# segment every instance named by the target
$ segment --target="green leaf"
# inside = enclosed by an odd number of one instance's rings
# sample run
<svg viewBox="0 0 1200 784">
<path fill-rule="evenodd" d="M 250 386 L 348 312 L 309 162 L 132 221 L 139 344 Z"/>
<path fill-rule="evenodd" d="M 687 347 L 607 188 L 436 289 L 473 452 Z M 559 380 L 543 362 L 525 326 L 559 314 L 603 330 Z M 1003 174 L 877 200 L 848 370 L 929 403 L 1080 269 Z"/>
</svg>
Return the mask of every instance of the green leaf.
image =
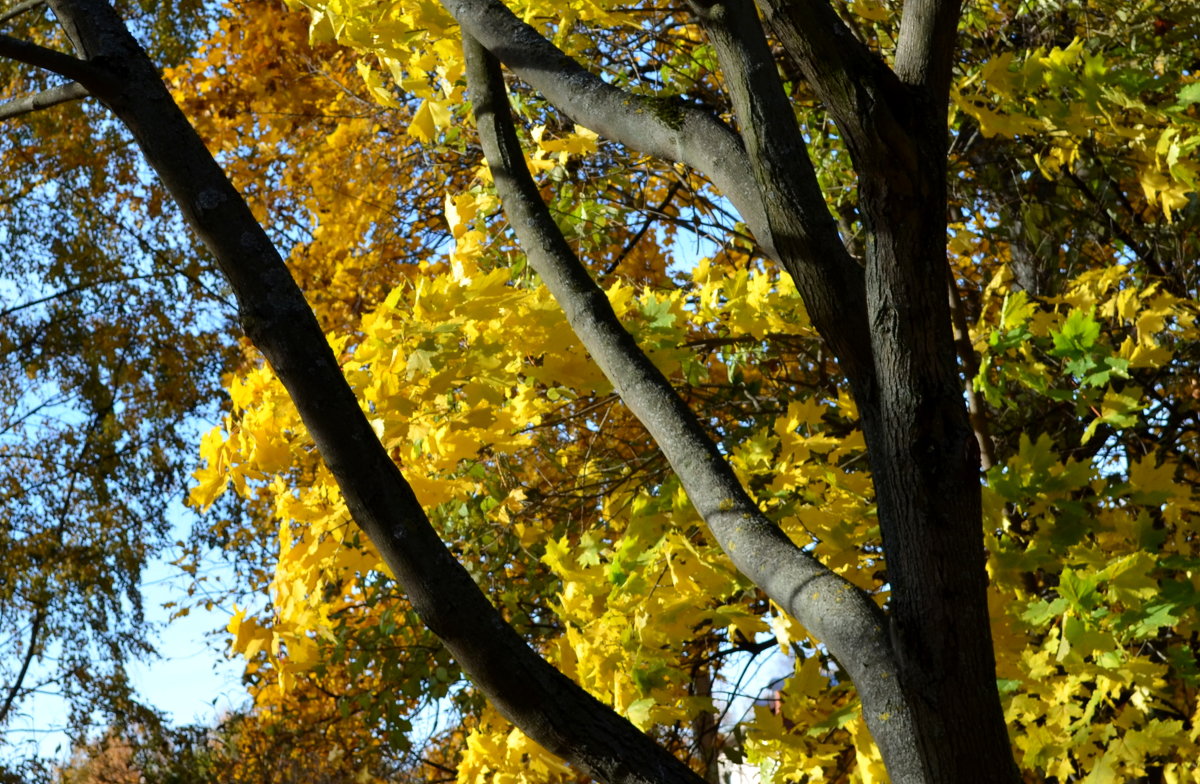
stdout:
<svg viewBox="0 0 1200 784">
<path fill-rule="evenodd" d="M 1100 334 L 1100 324 L 1093 319 L 1092 311 L 1085 312 L 1077 309 L 1071 311 L 1064 323 L 1061 331 L 1050 331 L 1055 348 L 1051 353 L 1060 356 L 1081 356 L 1094 345 Z"/>
<path fill-rule="evenodd" d="M 649 299 L 643 301 L 640 306 L 640 311 L 647 321 L 647 327 L 654 329 L 663 329 L 671 327 L 675 320 L 675 315 L 672 311 L 670 299 Z"/>
<path fill-rule="evenodd" d="M 641 694 L 647 694 L 653 689 L 667 685 L 666 676 L 670 670 L 661 662 L 655 662 L 650 665 L 641 665 L 634 668 L 632 672 L 632 679 Z"/>
<path fill-rule="evenodd" d="M 860 706 L 856 701 L 829 714 L 826 719 L 812 726 L 806 733 L 810 736 L 816 737 L 835 729 L 839 729 L 855 717 L 860 712 Z"/>
<path fill-rule="evenodd" d="M 626 710 L 626 716 L 634 725 L 644 729 L 651 724 L 650 710 L 655 706 L 655 700 L 651 697 L 646 697 L 630 703 Z"/>
<path fill-rule="evenodd" d="M 1066 599 L 1072 607 L 1084 612 L 1094 609 L 1100 597 L 1097 590 L 1101 575 L 1094 575 L 1082 576 L 1071 569 L 1064 569 L 1060 577 L 1060 582 L 1058 589 L 1060 596 Z"/>
<path fill-rule="evenodd" d="M 1122 614 L 1122 622 L 1134 621 L 1128 625 L 1129 631 L 1135 639 L 1143 639 L 1157 636 L 1160 628 L 1173 626 L 1179 619 L 1179 608 L 1172 603 L 1146 605 L 1140 612 L 1131 612 Z"/>
<path fill-rule="evenodd" d="M 1086 386 L 1101 387 L 1109 384 L 1113 376 L 1129 380 L 1128 368 L 1130 363 L 1128 359 L 1116 357 L 1104 357 L 1103 362 L 1103 369 L 1086 375 L 1080 374 L 1082 384 Z M 1094 367 L 1094 363 L 1088 358 L 1089 363 Z"/>
<path fill-rule="evenodd" d="M 1179 89 L 1176 95 L 1176 99 L 1175 108 L 1187 108 L 1192 104 L 1200 102 L 1200 82 L 1193 82 Z"/>
<path fill-rule="evenodd" d="M 1030 604 L 1024 613 L 1020 616 L 1022 620 L 1031 625 L 1036 627 L 1044 625 L 1052 619 L 1058 617 L 1066 609 L 1068 604 L 1066 600 L 1060 597 L 1052 601 L 1038 600 Z"/>
</svg>

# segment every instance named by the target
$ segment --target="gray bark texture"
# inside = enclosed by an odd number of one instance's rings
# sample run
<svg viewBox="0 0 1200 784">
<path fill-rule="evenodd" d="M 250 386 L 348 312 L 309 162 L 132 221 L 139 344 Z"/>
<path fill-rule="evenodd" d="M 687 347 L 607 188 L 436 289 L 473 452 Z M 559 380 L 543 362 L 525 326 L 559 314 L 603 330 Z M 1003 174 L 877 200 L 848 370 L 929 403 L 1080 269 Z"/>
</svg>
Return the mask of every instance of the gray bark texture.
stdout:
<svg viewBox="0 0 1200 784">
<path fill-rule="evenodd" d="M 10 119 L 63 103 L 83 98 L 88 95 L 87 89 L 77 82 L 70 82 L 59 86 L 47 89 L 38 93 L 8 101 L 0 105 L 0 120 Z"/>
<path fill-rule="evenodd" d="M 658 99 L 628 94 L 592 74 L 514 16 L 500 0 L 443 0 L 462 27 L 477 128 L 505 210 L 532 264 L 592 356 L 659 445 L 712 534 L 742 572 L 823 642 L 853 680 L 893 782 L 908 784 L 1018 782 L 996 689 L 986 597 L 977 443 L 962 397 L 946 289 L 946 110 L 959 0 L 907 0 L 892 69 L 857 41 L 825 0 L 693 0 L 691 8 L 711 38 L 736 115 L 736 129 L 702 106 L 678 104 L 665 119 Z M 701 171 L 736 206 L 766 253 L 794 278 L 814 325 L 837 356 L 858 403 L 875 483 L 891 596 L 888 612 L 795 545 L 757 508 L 695 416 L 621 325 L 606 298 L 555 226 L 523 162 L 500 70 L 502 64 L 582 125 L 626 146 Z M 375 544 L 419 614 L 503 715 L 540 743 L 598 781 L 648 784 L 703 781 L 695 773 L 547 663 L 509 627 L 437 536 L 411 489 L 374 434 L 283 260 L 173 101 L 152 64 L 105 0 L 47 0 L 79 55 L 73 57 L 0 36 L 0 55 L 54 71 L 79 83 L 54 98 L 95 97 L 124 123 L 198 235 L 214 255 L 236 294 L 241 325 L 286 387 L 360 526 Z M 865 266 L 849 254 L 822 196 L 759 14 L 840 126 L 859 176 L 859 205 L 866 231 Z"/>
</svg>

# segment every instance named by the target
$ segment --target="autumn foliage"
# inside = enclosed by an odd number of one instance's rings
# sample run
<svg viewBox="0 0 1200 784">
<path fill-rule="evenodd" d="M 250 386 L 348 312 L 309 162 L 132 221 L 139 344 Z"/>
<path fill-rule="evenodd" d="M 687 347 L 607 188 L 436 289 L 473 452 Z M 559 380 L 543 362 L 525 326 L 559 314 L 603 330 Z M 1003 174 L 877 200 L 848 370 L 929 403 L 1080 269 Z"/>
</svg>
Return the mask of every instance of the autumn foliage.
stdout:
<svg viewBox="0 0 1200 784">
<path fill-rule="evenodd" d="M 968 10 L 968 32 L 999 31 L 1019 21 L 1042 39 L 970 37 L 954 91 L 954 213 L 950 263 L 969 335 L 963 342 L 995 460 L 984 481 L 999 681 L 1018 758 L 1028 776 L 1112 780 L 1156 770 L 1168 781 L 1189 780 L 1196 755 L 1195 536 L 1193 364 L 1197 335 L 1187 232 L 1196 173 L 1194 89 L 1176 79 L 1169 46 L 1138 51 L 1060 17 L 1049 31 L 1002 6 Z M 690 734 L 714 702 L 697 685 L 721 672 L 723 656 L 769 637 L 797 660 L 779 711 L 760 708 L 725 741 L 781 781 L 803 775 L 873 781 L 883 775 L 849 690 L 819 644 L 731 570 L 642 436 L 575 343 L 553 303 L 529 280 L 496 218 L 486 170 L 460 162 L 450 169 L 426 164 L 459 179 L 444 192 L 447 245 L 396 270 L 396 288 L 359 318 L 330 323 L 330 337 L 365 410 L 449 541 L 500 606 L 564 672 L 702 765 L 704 743 Z M 810 328 L 795 290 L 736 241 L 695 260 L 665 235 L 641 238 L 658 262 L 629 263 L 630 207 L 595 203 L 594 191 L 642 189 L 638 200 L 671 218 L 721 210 L 702 189 L 668 171 L 641 171 L 634 182 L 584 182 L 588 156 L 618 154 L 571 125 L 548 126 L 542 108 L 527 106 L 529 160 L 624 322 L 730 447 L 729 459 L 770 515 L 836 569 L 886 603 L 887 587 L 854 407 Z M 266 613 L 236 615 L 230 627 L 267 704 L 284 700 L 292 683 L 338 671 L 372 678 L 391 669 L 414 711 L 424 696 L 455 692 L 456 671 L 405 645 L 388 655 L 359 647 L 377 625 L 436 650 L 389 590 L 370 549 L 355 532 L 282 389 L 261 365 L 231 383 L 231 415 L 205 439 L 193 502 L 207 506 L 229 485 L 269 510 L 279 527 L 280 552 Z M 366 90 L 408 133 L 389 143 L 402 149 L 471 153 L 461 130 L 461 66 L 448 19 L 436 6 L 314 5 L 313 41 L 336 39 L 356 50 Z M 605 67 L 605 54 L 637 35 L 651 36 L 641 55 L 680 93 L 708 89 L 700 39 L 689 27 L 654 28 L 597 4 L 556 20 L 559 38 Z M 458 780 L 542 781 L 562 773 L 495 718 L 486 717 L 461 742 Z M 797 101 L 830 182 L 846 177 L 832 132 L 796 84 Z M 887 37 L 892 16 L 886 5 L 861 3 L 848 16 L 868 40 Z M 840 196 L 854 232 L 852 181 Z M 1038 285 L 1021 280 L 1032 255 Z M 531 2 L 525 18 L 552 19 Z"/>
<path fill-rule="evenodd" d="M 507 621 L 551 663 L 707 777 L 733 762 L 756 766 L 765 781 L 884 782 L 887 776 L 846 671 L 808 631 L 731 565 L 642 425 L 625 408 L 527 262 L 503 213 L 474 133 L 457 23 L 438 3 L 372 0 L 303 0 L 290 7 L 249 0 L 229 4 L 200 52 L 165 71 L 170 89 L 284 253 L 376 434 L 415 491 L 440 535 Z M 1188 5 L 1103 0 L 1086 4 L 972 3 L 965 7 L 951 91 L 948 286 L 964 392 L 980 449 L 991 618 L 999 690 L 1016 761 L 1026 782 L 1195 781 L 1200 757 L 1200 453 L 1200 274 L 1200 98 L 1194 50 L 1200 12 Z M 490 708 L 415 611 L 352 517 L 285 388 L 246 340 L 223 380 L 228 403 L 201 441 L 188 503 L 203 514 L 200 539 L 224 546 L 244 578 L 228 628 L 232 651 L 244 658 L 253 705 L 213 747 L 223 781 L 289 781 L 325 768 L 355 781 L 570 782 L 580 777 Z M 725 199 L 698 174 L 627 150 L 560 113 L 518 79 L 507 83 L 530 169 L 557 222 L 633 337 L 697 414 L 761 509 L 803 548 L 887 608 L 890 586 L 859 412 L 848 385 L 789 276 L 767 260 Z M 621 88 L 691 101 L 731 114 L 706 36 L 686 11 L 663 4 L 508 2 L 509 8 L 573 56 Z M 867 236 L 846 140 L 785 57 L 780 66 L 831 212 L 850 251 L 862 257 Z M 772 702 L 718 721 L 739 667 L 775 648 L 794 666 Z M 898 1 L 858 0 L 832 3 L 859 40 L 886 54 L 897 37 Z"/>
</svg>

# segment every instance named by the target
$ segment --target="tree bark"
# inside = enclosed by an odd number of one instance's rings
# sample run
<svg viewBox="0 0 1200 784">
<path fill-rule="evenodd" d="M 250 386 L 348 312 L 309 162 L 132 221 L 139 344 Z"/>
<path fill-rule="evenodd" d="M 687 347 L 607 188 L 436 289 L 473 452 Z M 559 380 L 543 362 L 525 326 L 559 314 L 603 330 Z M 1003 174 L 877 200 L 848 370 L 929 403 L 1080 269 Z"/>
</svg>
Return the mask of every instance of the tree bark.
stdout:
<svg viewBox="0 0 1200 784">
<path fill-rule="evenodd" d="M 906 6 L 894 71 L 856 42 L 823 0 L 764 1 L 783 41 L 837 118 L 860 174 L 859 201 L 867 237 L 866 269 L 861 278 L 837 236 L 834 222 L 825 208 L 752 7 L 743 1 L 698 2 L 693 5 L 709 32 L 740 122 L 740 136 L 761 197 L 762 213 L 754 228 L 765 248 L 794 276 L 814 323 L 833 348 L 855 391 L 873 470 L 891 589 L 891 633 L 900 657 L 902 688 L 917 714 L 916 736 L 899 745 L 888 765 L 892 775 L 937 782 L 1018 780 L 998 698 L 988 616 L 980 501 L 978 446 L 961 398 L 945 290 L 946 106 L 958 0 L 916 0 Z M 446 7 L 499 58 L 584 125 L 606 134 L 605 123 L 570 91 L 577 78 L 543 66 L 550 58 L 549 44 L 515 20 L 494 0 L 447 0 Z M 618 128 L 610 137 L 646 147 Z M 888 744 L 887 733 L 872 727 L 882 748 Z"/>
<path fill-rule="evenodd" d="M 0 120 L 10 119 L 57 105 L 63 103 L 83 98 L 88 95 L 86 88 L 76 82 L 70 82 L 65 84 L 44 90 L 35 94 L 13 99 L 0 105 Z"/>
<path fill-rule="evenodd" d="M 946 290 L 946 110 L 959 0 L 915 0 L 904 7 L 894 73 L 853 40 L 824 0 L 759 0 L 781 41 L 837 119 L 859 172 L 859 206 L 867 236 L 866 282 L 875 375 L 879 382 L 877 405 L 860 407 L 875 484 L 892 598 L 889 608 L 904 688 L 916 708 L 920 752 L 930 781 L 1019 781 L 995 685 L 995 664 L 990 632 L 980 503 L 979 450 L 959 388 Z M 845 68 L 828 68 L 829 57 Z"/>
</svg>

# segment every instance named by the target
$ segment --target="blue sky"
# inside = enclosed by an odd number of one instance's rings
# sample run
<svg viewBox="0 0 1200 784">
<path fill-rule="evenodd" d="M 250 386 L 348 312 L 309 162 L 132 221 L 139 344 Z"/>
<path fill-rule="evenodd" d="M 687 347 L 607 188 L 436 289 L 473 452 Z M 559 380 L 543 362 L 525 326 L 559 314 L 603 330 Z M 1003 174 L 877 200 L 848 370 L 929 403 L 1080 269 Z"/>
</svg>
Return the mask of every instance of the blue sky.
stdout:
<svg viewBox="0 0 1200 784">
<path fill-rule="evenodd" d="M 142 584 L 147 621 L 159 629 L 152 640 L 162 655 L 158 659 L 131 663 L 127 671 L 143 702 L 163 711 L 175 725 L 198 724 L 213 725 L 227 712 L 246 706 L 248 696 L 241 683 L 242 660 L 227 657 L 224 629 L 231 614 L 228 607 L 215 606 L 210 610 L 195 608 L 188 616 L 169 621 L 172 610 L 161 608 L 165 602 L 179 602 L 186 593 L 187 577 L 169 562 L 172 556 L 167 554 L 147 565 Z M 42 695 L 24 702 L 3 735 L 8 754 L 18 758 L 35 749 L 39 756 L 62 759 L 69 755 L 69 743 L 63 730 L 67 717 L 66 705 L 54 695 Z M 187 527 L 176 521 L 177 534 L 183 539 Z"/>
</svg>

